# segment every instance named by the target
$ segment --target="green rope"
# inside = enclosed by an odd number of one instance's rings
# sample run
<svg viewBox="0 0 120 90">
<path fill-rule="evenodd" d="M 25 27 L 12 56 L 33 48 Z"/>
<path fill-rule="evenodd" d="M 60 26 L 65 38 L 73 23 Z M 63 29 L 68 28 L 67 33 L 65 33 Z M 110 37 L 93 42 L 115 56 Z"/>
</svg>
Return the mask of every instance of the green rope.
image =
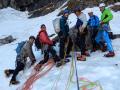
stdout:
<svg viewBox="0 0 120 90">
<path fill-rule="evenodd" d="M 54 88 L 55 86 L 55 90 L 57 90 L 56 87 L 57 89 L 58 82 L 60 81 L 61 73 L 62 75 L 62 70 L 64 66 L 62 64 L 62 66 L 60 69 L 60 73 L 55 81 L 51 90 L 54 90 Z M 68 45 L 69 40 L 68 42 L 67 40 L 67 44 L 64 51 L 64 60 L 63 58 L 62 63 L 63 64 L 66 57 L 66 49 Z"/>
<path fill-rule="evenodd" d="M 74 48 L 72 48 L 72 60 L 71 65 L 70 72 L 67 83 L 65 90 L 69 90 L 70 85 L 74 74 Z"/>
</svg>

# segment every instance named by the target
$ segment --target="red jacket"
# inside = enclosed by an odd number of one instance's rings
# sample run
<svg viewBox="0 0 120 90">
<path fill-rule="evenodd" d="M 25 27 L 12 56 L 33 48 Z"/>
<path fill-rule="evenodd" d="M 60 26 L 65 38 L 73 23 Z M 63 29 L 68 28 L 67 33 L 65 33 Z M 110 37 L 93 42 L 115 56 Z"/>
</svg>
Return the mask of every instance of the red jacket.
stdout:
<svg viewBox="0 0 120 90">
<path fill-rule="evenodd" d="M 44 44 L 53 45 L 53 41 L 49 39 L 47 32 L 45 30 L 41 30 L 39 33 L 39 39 L 42 44 Z"/>
</svg>

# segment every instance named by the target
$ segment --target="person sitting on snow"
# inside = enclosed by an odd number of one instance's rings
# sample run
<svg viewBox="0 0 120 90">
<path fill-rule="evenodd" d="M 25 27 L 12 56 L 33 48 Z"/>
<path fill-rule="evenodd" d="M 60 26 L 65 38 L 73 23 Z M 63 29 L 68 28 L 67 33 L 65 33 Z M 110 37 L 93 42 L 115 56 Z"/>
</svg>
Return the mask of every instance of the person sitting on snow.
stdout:
<svg viewBox="0 0 120 90">
<path fill-rule="evenodd" d="M 48 62 L 49 58 L 49 56 L 50 52 L 53 58 L 55 63 L 58 63 L 56 62 L 60 61 L 60 59 L 57 55 L 56 52 L 53 47 L 55 45 L 55 41 L 50 40 L 46 31 L 46 27 L 43 23 L 41 26 L 41 31 L 39 33 L 39 40 L 41 43 L 43 47 L 42 48 L 42 49 L 44 53 L 44 59 L 37 64 L 35 68 L 36 71 L 40 71 L 39 70 L 42 66 L 44 64 Z"/>
<path fill-rule="evenodd" d="M 76 7 L 74 11 L 74 12 L 77 17 L 77 19 L 76 26 L 75 26 L 78 31 L 77 33 L 76 44 L 80 49 L 81 51 L 81 55 L 79 59 L 81 61 L 82 61 L 86 60 L 86 56 L 89 56 L 89 54 L 86 49 L 86 45 L 85 40 L 87 33 L 87 18 L 85 14 L 81 11 L 80 7 Z"/>
<path fill-rule="evenodd" d="M 10 84 L 17 84 L 20 82 L 16 80 L 16 77 L 20 71 L 24 70 L 24 68 L 26 64 L 27 58 L 29 57 L 32 63 L 30 64 L 33 65 L 36 61 L 36 60 L 32 50 L 32 47 L 35 40 L 35 37 L 34 36 L 30 36 L 28 41 L 26 41 L 26 42 L 22 48 L 19 54 L 17 55 L 16 60 L 16 67 L 13 71 L 13 69 L 9 69 L 5 70 L 5 74 L 8 78 L 12 73 L 13 75 L 10 81 Z"/>
<path fill-rule="evenodd" d="M 100 23 L 98 16 L 94 15 L 92 9 L 93 8 L 88 8 L 88 12 L 89 18 L 87 27 L 88 31 L 88 35 L 87 42 L 91 42 L 89 43 L 92 48 L 91 52 L 92 50 L 92 52 L 96 51 L 98 46 L 95 40 L 95 38 L 97 35 L 99 29 Z"/>
<path fill-rule="evenodd" d="M 107 49 L 109 52 L 103 56 L 108 57 L 114 57 L 115 55 L 112 45 L 110 38 L 108 34 L 108 32 L 110 29 L 109 23 L 113 18 L 113 16 L 109 8 L 105 8 L 105 4 L 103 3 L 102 2 L 99 6 L 101 13 L 102 11 L 101 19 L 101 23 L 100 21 L 101 26 L 101 30 L 99 30 L 99 31 L 96 38 L 96 42 L 101 45 L 100 43 L 101 39 L 103 39 L 107 45 Z"/>
</svg>

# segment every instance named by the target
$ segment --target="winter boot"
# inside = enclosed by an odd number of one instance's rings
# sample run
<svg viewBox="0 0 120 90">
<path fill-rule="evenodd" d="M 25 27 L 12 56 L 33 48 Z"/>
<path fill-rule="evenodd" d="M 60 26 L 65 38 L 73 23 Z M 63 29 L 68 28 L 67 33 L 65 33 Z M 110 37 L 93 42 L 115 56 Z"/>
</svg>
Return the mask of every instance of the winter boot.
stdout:
<svg viewBox="0 0 120 90">
<path fill-rule="evenodd" d="M 7 68 L 4 72 L 6 76 L 6 77 L 10 77 L 11 74 Z"/>
<path fill-rule="evenodd" d="M 114 57 L 115 55 L 115 53 L 114 52 L 110 52 L 104 55 L 106 57 Z"/>
<path fill-rule="evenodd" d="M 59 67 L 66 64 L 65 60 L 63 58 L 62 60 L 56 63 L 56 67 Z"/>
<path fill-rule="evenodd" d="M 55 63 L 60 61 L 60 57 L 56 55 L 57 56 L 53 57 Z"/>
<path fill-rule="evenodd" d="M 10 86 L 12 83 L 12 85 L 16 85 L 20 83 L 20 82 L 15 80 L 11 80 L 10 82 Z"/>
<path fill-rule="evenodd" d="M 88 51 L 86 51 L 85 50 L 84 55 L 89 57 L 90 55 Z"/>
<path fill-rule="evenodd" d="M 89 52 L 93 53 L 91 52 L 96 52 L 97 50 L 97 48 L 94 48 Z"/>
<path fill-rule="evenodd" d="M 86 61 L 86 56 L 84 55 L 80 55 L 82 56 L 77 56 L 77 60 L 80 61 Z"/>
</svg>

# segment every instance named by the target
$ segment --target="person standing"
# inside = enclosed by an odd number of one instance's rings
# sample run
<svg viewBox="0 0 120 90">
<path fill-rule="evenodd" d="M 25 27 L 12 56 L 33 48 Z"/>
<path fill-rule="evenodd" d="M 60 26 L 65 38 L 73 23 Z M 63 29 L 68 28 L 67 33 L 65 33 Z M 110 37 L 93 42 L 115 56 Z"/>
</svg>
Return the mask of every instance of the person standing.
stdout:
<svg viewBox="0 0 120 90">
<path fill-rule="evenodd" d="M 93 47 L 91 48 L 92 50 L 91 51 L 93 52 L 97 50 L 98 46 L 95 40 L 96 37 L 99 29 L 100 23 L 98 16 L 94 15 L 92 9 L 90 8 L 89 7 L 88 12 L 89 18 L 87 26 L 88 32 L 88 40 L 87 38 L 88 41 L 86 42 L 90 42 L 90 41 L 92 42 L 88 44 L 92 44 L 89 46 Z"/>
<path fill-rule="evenodd" d="M 101 30 L 99 30 L 99 31 L 96 38 L 96 41 L 99 45 L 102 38 L 103 39 L 107 45 L 107 49 L 109 52 L 103 56 L 108 57 L 114 57 L 115 55 L 112 45 L 110 38 L 108 34 L 108 33 L 110 29 L 109 23 L 113 18 L 113 16 L 109 8 L 105 8 L 105 4 L 103 3 L 102 2 L 99 6 L 101 12 L 102 12 L 100 24 L 101 26 Z"/>
<path fill-rule="evenodd" d="M 89 54 L 86 49 L 86 45 L 85 41 L 87 33 L 87 18 L 85 14 L 81 11 L 80 7 L 76 7 L 74 11 L 74 12 L 77 17 L 77 19 L 76 26 L 75 26 L 78 31 L 77 34 L 76 43 L 78 47 L 79 47 L 81 51 L 81 55 L 80 60 L 82 61 L 86 60 L 86 56 L 89 56 Z"/>
<path fill-rule="evenodd" d="M 69 14 L 70 11 L 66 9 L 66 10 L 63 11 L 63 14 L 61 18 L 60 19 L 60 32 L 58 34 L 60 40 L 60 44 L 59 55 L 61 59 L 62 60 L 58 63 L 57 67 L 58 65 L 58 67 L 65 63 L 65 58 L 71 57 L 70 52 L 72 50 L 72 46 L 73 46 L 72 40 L 69 36 L 69 26 L 67 22 L 67 21 Z M 65 50 L 65 46 L 67 45 L 67 50 Z"/>
<path fill-rule="evenodd" d="M 59 60 L 60 62 L 60 59 L 56 53 L 56 52 L 53 47 L 55 45 L 55 41 L 50 40 L 46 31 L 46 27 L 43 23 L 41 26 L 41 29 L 39 33 L 39 41 L 40 41 L 42 45 L 42 49 L 44 53 L 44 59 L 42 60 L 36 65 L 35 70 L 38 71 L 39 71 L 39 70 L 42 66 L 43 64 L 47 63 L 50 57 L 49 58 L 49 54 L 51 54 L 54 61 L 56 64 Z"/>
</svg>

